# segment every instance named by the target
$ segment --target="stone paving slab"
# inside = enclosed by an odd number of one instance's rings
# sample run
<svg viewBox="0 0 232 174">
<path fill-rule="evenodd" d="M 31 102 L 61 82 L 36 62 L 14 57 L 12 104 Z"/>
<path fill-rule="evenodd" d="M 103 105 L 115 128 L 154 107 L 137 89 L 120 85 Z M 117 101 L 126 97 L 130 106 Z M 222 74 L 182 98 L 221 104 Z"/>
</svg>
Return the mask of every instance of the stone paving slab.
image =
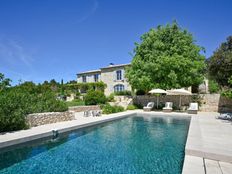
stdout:
<svg viewBox="0 0 232 174">
<path fill-rule="evenodd" d="M 206 173 L 213 174 L 222 174 L 221 167 L 220 169 L 219 162 L 217 161 L 205 159 L 205 169 Z"/>
<path fill-rule="evenodd" d="M 205 174 L 203 159 L 204 158 L 199 157 L 191 156 L 186 155 L 185 158 L 184 166 L 183 167 L 182 174 Z"/>
<path fill-rule="evenodd" d="M 223 174 L 231 174 L 232 172 L 232 164 L 230 163 L 223 162 L 219 162 L 219 164 Z"/>
<path fill-rule="evenodd" d="M 231 174 L 232 172 L 232 163 L 230 163 L 218 161 L 207 159 L 205 159 L 201 157 L 192 156 L 186 155 L 182 172 L 182 174 Z"/>
</svg>

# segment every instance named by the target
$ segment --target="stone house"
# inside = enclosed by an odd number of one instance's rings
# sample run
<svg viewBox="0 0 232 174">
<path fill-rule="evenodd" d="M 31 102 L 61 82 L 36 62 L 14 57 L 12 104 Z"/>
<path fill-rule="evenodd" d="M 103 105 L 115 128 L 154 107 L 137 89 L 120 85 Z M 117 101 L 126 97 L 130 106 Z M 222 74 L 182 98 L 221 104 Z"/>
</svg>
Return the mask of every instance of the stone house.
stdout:
<svg viewBox="0 0 232 174">
<path fill-rule="evenodd" d="M 106 89 L 105 90 L 105 95 L 109 95 L 114 92 L 123 91 L 127 90 L 130 91 L 131 91 L 131 87 L 126 78 L 125 77 L 125 68 L 128 66 L 130 66 L 130 64 L 121 64 L 115 65 L 111 63 L 109 66 L 101 68 L 97 70 L 94 70 L 82 72 L 77 74 L 77 83 L 82 83 L 99 82 L 101 81 L 107 85 Z"/>
</svg>

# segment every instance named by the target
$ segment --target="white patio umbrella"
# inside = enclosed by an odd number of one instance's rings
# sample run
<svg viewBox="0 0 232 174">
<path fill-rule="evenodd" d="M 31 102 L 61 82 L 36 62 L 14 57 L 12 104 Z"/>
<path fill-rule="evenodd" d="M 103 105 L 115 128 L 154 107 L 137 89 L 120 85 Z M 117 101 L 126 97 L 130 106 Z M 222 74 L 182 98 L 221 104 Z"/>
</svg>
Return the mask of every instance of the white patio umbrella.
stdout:
<svg viewBox="0 0 232 174">
<path fill-rule="evenodd" d="M 167 91 L 166 91 L 162 89 L 151 89 L 153 90 L 149 91 L 149 93 L 154 94 L 167 94 Z M 157 108 L 158 110 L 159 97 L 158 95 L 157 98 Z"/>
<path fill-rule="evenodd" d="M 181 96 L 184 95 L 192 95 L 192 93 L 191 92 L 181 88 L 182 89 L 178 89 L 168 90 L 168 95 L 179 95 L 180 96 L 179 105 L 179 109 L 181 106 Z"/>
</svg>

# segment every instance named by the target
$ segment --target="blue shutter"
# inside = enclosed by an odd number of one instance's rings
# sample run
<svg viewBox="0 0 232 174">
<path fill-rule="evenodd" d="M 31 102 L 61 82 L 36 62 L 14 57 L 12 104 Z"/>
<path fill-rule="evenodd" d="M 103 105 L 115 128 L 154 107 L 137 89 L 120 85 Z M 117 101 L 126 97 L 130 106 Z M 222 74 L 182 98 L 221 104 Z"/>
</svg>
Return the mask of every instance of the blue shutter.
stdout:
<svg viewBox="0 0 232 174">
<path fill-rule="evenodd" d="M 122 74 L 121 72 L 122 76 L 122 79 L 120 80 L 124 80 L 124 69 L 121 70 Z"/>
</svg>

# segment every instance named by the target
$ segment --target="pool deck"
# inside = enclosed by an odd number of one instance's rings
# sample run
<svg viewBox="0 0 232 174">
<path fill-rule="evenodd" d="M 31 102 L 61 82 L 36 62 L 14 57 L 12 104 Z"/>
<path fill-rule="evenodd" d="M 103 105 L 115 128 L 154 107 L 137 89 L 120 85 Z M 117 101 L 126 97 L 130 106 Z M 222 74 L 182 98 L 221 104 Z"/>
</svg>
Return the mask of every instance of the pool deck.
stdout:
<svg viewBox="0 0 232 174">
<path fill-rule="evenodd" d="M 232 174 L 232 122 L 220 120 L 215 118 L 220 114 L 218 113 L 208 112 L 199 112 L 199 114 L 192 116 L 186 145 L 185 150 L 185 160 L 183 168 L 182 174 L 203 174 L 207 173 L 212 174 Z"/>
<path fill-rule="evenodd" d="M 203 174 L 207 173 L 214 174 L 227 174 L 232 173 L 232 123 L 214 118 L 220 114 L 211 112 L 200 112 L 196 115 L 192 115 L 187 141 L 185 149 L 185 159 L 182 174 Z M 52 136 L 52 130 L 57 130 L 61 133 L 70 131 L 76 129 L 97 124 L 122 118 L 126 117 L 131 114 L 140 113 L 145 113 L 141 110 L 136 110 L 132 111 L 127 111 L 125 112 L 107 115 L 104 115 L 100 117 L 83 117 L 83 113 L 75 113 L 76 120 L 57 123 L 35 127 L 33 127 L 27 130 L 23 130 L 14 132 L 0 134 L 0 149 L 10 146 L 34 140 L 41 138 Z M 159 115 L 170 115 L 185 116 L 188 114 L 178 113 L 149 112 L 150 114 Z"/>
</svg>

